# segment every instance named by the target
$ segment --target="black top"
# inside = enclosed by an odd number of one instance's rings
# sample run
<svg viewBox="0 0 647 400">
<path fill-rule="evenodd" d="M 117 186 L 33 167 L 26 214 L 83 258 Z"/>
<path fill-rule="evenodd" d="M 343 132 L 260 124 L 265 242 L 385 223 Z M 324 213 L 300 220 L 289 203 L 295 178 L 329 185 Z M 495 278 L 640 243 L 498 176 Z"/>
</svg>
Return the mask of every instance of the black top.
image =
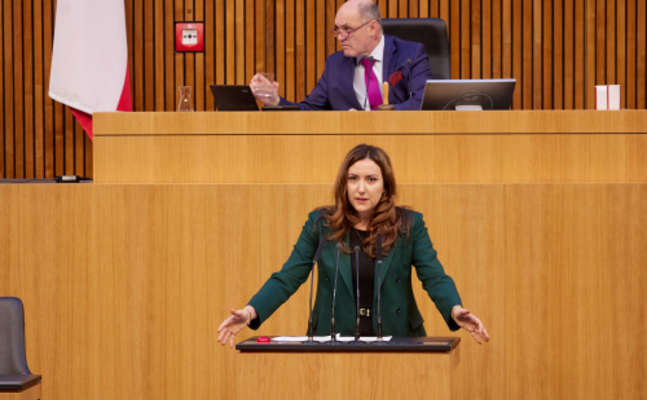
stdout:
<svg viewBox="0 0 647 400">
<path fill-rule="evenodd" d="M 354 298 L 356 299 L 357 283 L 356 255 L 354 251 L 355 246 L 360 246 L 359 259 L 359 275 L 360 307 L 369 310 L 368 315 L 360 316 L 360 334 L 363 336 L 375 336 L 372 323 L 373 313 L 373 302 L 375 274 L 375 261 L 366 254 L 363 249 L 363 241 L 369 236 L 369 232 L 351 228 L 350 234 L 351 262 Z"/>
</svg>

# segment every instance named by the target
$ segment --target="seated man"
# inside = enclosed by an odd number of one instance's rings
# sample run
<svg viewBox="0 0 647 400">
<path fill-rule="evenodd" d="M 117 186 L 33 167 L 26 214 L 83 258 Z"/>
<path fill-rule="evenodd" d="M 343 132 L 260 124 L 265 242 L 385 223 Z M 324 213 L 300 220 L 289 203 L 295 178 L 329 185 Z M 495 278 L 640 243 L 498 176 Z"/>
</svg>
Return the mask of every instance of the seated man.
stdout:
<svg viewBox="0 0 647 400">
<path fill-rule="evenodd" d="M 333 32 L 344 49 L 327 58 L 324 71 L 316 86 L 303 102 L 297 103 L 302 110 L 366 110 L 375 109 L 382 101 L 382 82 L 389 82 L 389 104 L 395 105 L 395 110 L 419 110 L 426 80 L 431 79 L 431 72 L 426 51 L 422 44 L 404 41 L 392 36 L 383 34 L 379 9 L 377 5 L 369 0 L 351 0 L 340 6 L 335 19 L 335 28 Z M 256 90 L 258 86 L 270 84 L 264 76 L 257 74 L 251 80 L 250 86 L 257 99 L 267 105 L 291 105 L 295 104 L 278 96 L 278 83 L 274 82 L 272 96 L 257 95 Z"/>
</svg>

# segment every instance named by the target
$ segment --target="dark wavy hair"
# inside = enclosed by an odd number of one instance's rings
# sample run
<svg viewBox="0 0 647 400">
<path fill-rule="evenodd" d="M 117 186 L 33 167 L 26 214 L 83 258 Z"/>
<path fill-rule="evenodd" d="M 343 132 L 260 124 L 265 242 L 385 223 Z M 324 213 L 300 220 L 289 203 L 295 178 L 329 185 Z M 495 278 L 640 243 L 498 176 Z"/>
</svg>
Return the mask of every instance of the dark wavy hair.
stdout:
<svg viewBox="0 0 647 400">
<path fill-rule="evenodd" d="M 382 234 L 382 245 L 384 255 L 388 255 L 388 251 L 393 247 L 399 235 L 403 233 L 409 234 L 410 224 L 406 217 L 403 207 L 396 207 L 395 203 L 396 195 L 396 182 L 392 166 L 389 158 L 385 151 L 378 147 L 365 144 L 360 144 L 355 147 L 347 154 L 340 167 L 334 186 L 335 205 L 318 208 L 323 211 L 327 230 L 327 240 L 342 243 L 344 252 L 350 252 L 344 241 L 346 235 L 360 220 L 358 214 L 348 199 L 347 186 L 349 168 L 358 161 L 371 158 L 380 168 L 382 173 L 384 185 L 384 193 L 377 205 L 368 226 L 369 236 L 363 241 L 363 251 L 372 258 L 376 258 L 376 242 L 378 234 Z"/>
</svg>

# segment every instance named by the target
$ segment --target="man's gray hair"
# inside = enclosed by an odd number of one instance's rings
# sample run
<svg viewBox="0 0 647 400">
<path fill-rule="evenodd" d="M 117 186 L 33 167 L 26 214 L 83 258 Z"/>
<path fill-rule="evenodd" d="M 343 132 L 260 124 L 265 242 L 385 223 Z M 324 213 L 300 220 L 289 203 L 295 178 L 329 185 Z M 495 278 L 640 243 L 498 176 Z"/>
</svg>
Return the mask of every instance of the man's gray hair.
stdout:
<svg viewBox="0 0 647 400">
<path fill-rule="evenodd" d="M 379 8 L 377 4 L 373 2 L 366 2 L 366 4 L 361 4 L 358 8 L 359 14 L 365 21 L 374 20 L 378 22 L 380 26 L 380 30 L 382 30 L 382 25 L 381 16 Z"/>
</svg>

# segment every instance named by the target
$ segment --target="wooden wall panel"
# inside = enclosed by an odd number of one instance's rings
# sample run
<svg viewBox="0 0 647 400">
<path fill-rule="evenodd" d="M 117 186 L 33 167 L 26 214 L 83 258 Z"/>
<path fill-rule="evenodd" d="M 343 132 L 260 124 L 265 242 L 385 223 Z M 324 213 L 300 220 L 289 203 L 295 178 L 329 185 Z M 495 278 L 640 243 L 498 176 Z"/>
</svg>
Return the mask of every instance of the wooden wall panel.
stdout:
<svg viewBox="0 0 647 400">
<path fill-rule="evenodd" d="M 513 101 L 513 109 L 580 109 L 593 107 L 593 85 L 618 83 L 622 85 L 622 106 L 628 108 L 646 108 L 647 82 L 647 6 L 643 0 L 484 0 L 477 2 L 466 0 L 376 0 L 384 17 L 441 17 L 447 21 L 450 41 L 453 78 L 515 77 L 518 82 Z M 132 98 L 135 111 L 174 111 L 178 100 L 177 85 L 193 85 L 195 110 L 213 110 L 215 104 L 207 85 L 214 83 L 245 84 L 257 70 L 274 72 L 280 85 L 280 93 L 290 100 L 299 101 L 314 87 L 323 70 L 325 57 L 340 49 L 330 31 L 334 26 L 334 15 L 343 0 L 125 0 Z M 17 0 L 3 2 L 0 8 L 0 54 L 0 178 L 39 178 L 65 174 L 92 176 L 93 145 L 65 107 L 52 101 L 47 95 L 55 21 L 56 0 Z M 201 54 L 174 53 L 174 21 L 205 21 L 205 52 Z"/>
<path fill-rule="evenodd" d="M 2 226 L 0 230 L 0 240 L 3 244 L 3 250 L 0 254 L 0 263 L 3 267 L 0 270 L 0 285 L 9 285 L 2 288 L 2 293 L 0 296 L 7 296 L 12 295 L 7 288 L 14 287 L 20 283 L 19 276 L 14 273 L 18 268 L 21 261 L 19 247 L 20 240 L 19 219 L 20 202 L 19 191 L 20 186 L 14 185 L 0 185 L 0 222 Z"/>
<path fill-rule="evenodd" d="M 552 43 L 548 45 L 545 48 L 549 53 L 551 44 L 554 51 L 552 55 L 552 59 L 553 77 L 554 81 L 553 86 L 553 108 L 558 109 L 564 109 L 564 101 L 563 94 L 564 90 L 563 86 L 564 82 L 563 71 L 564 47 L 564 24 L 563 5 L 562 0 L 554 0 L 554 17 Z M 547 29 L 551 29 L 550 25 Z"/>
<path fill-rule="evenodd" d="M 413 207 L 424 215 L 425 222 L 433 244 L 446 271 L 454 280 L 459 289 L 463 304 L 483 321 L 492 340 L 489 344 L 479 347 L 471 338 L 459 331 L 450 335 L 461 337 L 463 349 L 470 350 L 461 352 L 460 375 L 465 378 L 479 380 L 479 385 L 460 383 L 456 388 L 455 399 L 505 399 L 505 388 L 507 379 L 501 379 L 505 374 L 502 370 L 482 367 L 485 360 L 492 365 L 505 366 L 505 352 L 500 343 L 508 330 L 505 319 L 505 313 L 496 311 L 505 309 L 506 275 L 495 266 L 505 253 L 505 241 L 501 239 L 506 229 L 505 225 L 507 204 L 503 201 L 505 190 L 504 185 L 469 185 L 459 188 L 459 185 L 431 188 L 434 186 L 405 184 L 399 187 L 400 193 L 399 202 Z M 414 278 L 414 293 L 424 319 L 428 335 L 439 335 L 448 328 L 426 293 Z M 467 252 L 461 251 L 460 247 L 474 250 Z M 477 232 L 481 232 L 479 239 L 473 235 Z M 437 190 L 433 196 L 431 190 Z"/>
<path fill-rule="evenodd" d="M 533 28 L 533 0 L 524 0 L 516 3 L 521 7 L 521 19 L 519 20 L 521 27 L 520 43 L 522 47 L 520 57 L 522 67 L 522 71 L 518 78 L 518 85 L 516 90 L 520 90 L 521 94 L 523 109 L 533 109 L 533 95 L 532 91 L 533 79 L 534 55 L 533 50 L 534 41 Z"/>
<path fill-rule="evenodd" d="M 3 140 L 4 144 L 3 161 L 5 172 L 5 176 L 15 177 L 15 157 L 16 149 L 14 145 L 13 106 L 15 88 L 13 82 L 14 66 L 12 62 L 13 58 L 11 37 L 12 38 L 13 21 L 11 17 L 12 13 L 12 2 L 3 2 L 3 8 L 3 65 L 4 89 L 3 93 L 4 101 L 4 106 L 3 111 L 4 115 Z"/>
<path fill-rule="evenodd" d="M 34 164 L 32 173 L 27 172 L 27 176 L 38 178 L 44 177 L 44 166 L 43 129 L 37 129 L 36 126 L 40 123 L 42 128 L 43 114 L 43 99 L 45 95 L 43 77 L 43 25 L 42 21 L 43 15 L 42 2 L 34 1 L 33 5 L 33 100 L 34 112 L 32 121 L 28 121 L 31 127 L 25 131 L 33 133 L 33 148 Z"/>
<path fill-rule="evenodd" d="M 636 108 L 645 108 L 647 104 L 646 94 L 647 88 L 647 67 L 645 64 L 647 61 L 647 2 L 636 0 L 637 10 L 636 14 L 637 18 L 636 25 L 636 35 L 637 39 L 636 46 L 636 65 L 637 69 L 636 74 L 636 81 L 637 98 Z M 633 35 L 633 32 L 628 33 Z"/>
<path fill-rule="evenodd" d="M 286 57 L 281 56 L 277 57 L 277 54 L 285 54 L 285 4 L 281 1 L 276 1 L 274 4 L 275 23 L 272 24 L 273 21 L 267 21 L 269 27 L 273 25 L 273 29 L 275 36 L 275 47 L 272 48 L 268 47 L 268 58 L 272 60 L 275 67 L 276 80 L 279 82 L 286 82 Z M 285 96 L 287 84 L 282 84 L 279 89 L 279 93 L 283 96 Z M 268 46 L 270 45 L 268 41 Z"/>
<path fill-rule="evenodd" d="M 24 65 L 23 38 L 25 33 L 22 24 L 22 10 L 24 3 L 20 2 L 13 4 L 13 24 L 11 34 L 13 53 L 14 70 L 13 77 L 13 87 L 14 135 L 15 156 L 14 160 L 16 177 L 22 179 L 25 175 L 25 165 L 24 142 L 25 138 L 24 131 L 24 100 L 27 94 L 23 85 L 23 75 Z"/>
<path fill-rule="evenodd" d="M 34 176 L 34 168 L 35 164 L 34 155 L 35 145 L 34 141 L 35 137 L 34 122 L 34 87 L 33 83 L 34 75 L 34 52 L 24 48 L 26 44 L 34 48 L 34 31 L 32 23 L 33 19 L 33 3 L 24 1 L 22 13 L 22 26 L 23 40 L 20 46 L 23 47 L 24 54 L 23 79 L 23 92 L 24 128 L 24 172 L 25 176 Z"/>
<path fill-rule="evenodd" d="M 43 89 L 44 93 L 45 111 L 43 129 L 45 138 L 44 142 L 45 172 L 45 177 L 55 176 L 53 149 L 54 145 L 55 130 L 54 121 L 54 101 L 46 94 L 49 87 L 50 71 L 51 67 L 53 40 L 53 36 L 47 33 L 53 32 L 53 27 L 55 10 L 52 3 L 48 1 L 43 1 L 43 12 L 44 61 L 44 79 L 45 85 Z M 37 123 L 37 130 L 39 126 Z"/>
<path fill-rule="evenodd" d="M 245 43 L 245 25 L 248 23 L 254 23 L 245 19 L 245 0 L 235 0 L 232 12 L 234 21 L 235 45 L 235 78 L 234 82 L 237 84 L 242 84 L 246 82 L 245 75 L 245 56 L 246 52 Z M 189 54 L 188 56 L 189 60 L 191 58 Z"/>
<path fill-rule="evenodd" d="M 35 129 L 38 124 L 43 128 L 45 87 L 44 82 L 44 70 L 43 33 L 43 11 L 42 2 L 34 1 L 34 21 L 33 25 L 34 33 L 34 109 L 34 119 L 32 127 L 34 131 L 34 152 L 35 164 L 33 177 L 38 178 L 43 178 L 45 173 L 44 164 L 44 129 Z"/>
<path fill-rule="evenodd" d="M 26 307 L 28 358 L 31 370 L 44 376 L 43 399 L 227 399 L 234 398 L 236 374 L 241 372 L 241 355 L 215 344 L 215 331 L 232 306 L 242 307 L 268 277 L 284 263 L 304 223 L 308 210 L 331 201 L 331 184 L 150 185 L 0 185 L 0 247 L 0 261 L 13 267 L 0 269 L 0 294 L 22 297 Z M 480 347 L 464 332 L 450 333 L 427 295 L 414 278 L 414 291 L 429 335 L 461 336 L 456 399 L 520 399 L 593 400 L 645 398 L 647 387 L 644 382 L 647 354 L 645 307 L 647 240 L 647 184 L 522 184 L 401 184 L 398 201 L 424 213 L 427 228 L 447 272 L 454 278 L 465 305 L 484 321 L 493 340 Z M 303 286 L 256 332 L 246 329 L 238 337 L 279 334 L 302 335 L 306 330 L 308 286 Z M 50 210 L 50 218 L 42 219 L 42 208 Z"/>
<path fill-rule="evenodd" d="M 632 304 L 625 304 L 624 295 L 641 290 L 635 284 L 646 276 L 641 271 L 631 279 L 630 266 L 639 263 L 634 252 L 620 250 L 624 241 L 643 232 L 644 217 L 617 225 L 616 219 L 622 210 L 645 205 L 635 194 L 616 192 L 600 186 L 565 186 L 547 191 L 539 185 L 534 187 L 509 186 L 506 190 L 506 198 L 524 198 L 509 210 L 506 216 L 506 263 L 517 266 L 506 271 L 506 283 L 510 289 L 506 293 L 506 321 L 509 337 L 506 366 L 517 375 L 507 381 L 506 398 L 542 399 L 547 398 L 614 398 L 616 390 L 628 391 L 627 397 L 637 398 L 645 395 L 638 381 L 626 382 L 618 378 L 638 370 L 644 372 L 646 351 L 641 345 L 630 352 L 622 343 L 640 340 L 635 332 L 644 329 L 644 321 L 627 321 L 627 329 L 612 334 L 619 344 L 618 349 L 606 346 L 604 337 L 614 330 L 613 323 L 608 323 L 619 308 L 642 315 Z M 599 329 L 586 342 L 573 340 L 577 333 L 585 331 L 593 320 L 600 321 Z M 540 370 L 530 374 L 527 365 L 541 365 Z M 546 301 L 532 301 L 540 292 Z M 615 360 L 623 360 L 621 364 L 611 367 Z M 610 241 L 601 238 L 607 235 L 616 239 Z M 577 302 L 577 312 L 569 306 Z M 597 264 L 591 269 L 584 267 Z M 532 325 L 529 332 L 524 328 Z M 566 397 L 559 393 L 570 393 Z M 551 305 L 551 299 L 558 301 Z"/>
<path fill-rule="evenodd" d="M 626 13 L 625 20 L 627 34 L 626 35 L 626 85 L 625 108 L 636 108 L 636 99 L 635 95 L 636 91 L 636 35 L 631 33 L 636 31 L 636 0 L 628 0 L 626 4 Z"/>
<path fill-rule="evenodd" d="M 5 176 L 5 165 L 7 156 L 5 153 L 5 138 L 6 134 L 5 129 L 5 106 L 4 108 L 5 100 L 5 82 L 4 82 L 6 71 L 5 65 L 4 42 L 4 38 L 7 37 L 6 30 L 8 28 L 4 18 L 5 7 L 0 5 L 0 31 L 3 36 L 3 40 L 0 40 L 0 53 L 3 57 L 3 59 L 0 63 L 0 125 L 3 129 L 0 133 L 0 158 L 3 160 L 0 163 L 0 176 Z"/>
</svg>

